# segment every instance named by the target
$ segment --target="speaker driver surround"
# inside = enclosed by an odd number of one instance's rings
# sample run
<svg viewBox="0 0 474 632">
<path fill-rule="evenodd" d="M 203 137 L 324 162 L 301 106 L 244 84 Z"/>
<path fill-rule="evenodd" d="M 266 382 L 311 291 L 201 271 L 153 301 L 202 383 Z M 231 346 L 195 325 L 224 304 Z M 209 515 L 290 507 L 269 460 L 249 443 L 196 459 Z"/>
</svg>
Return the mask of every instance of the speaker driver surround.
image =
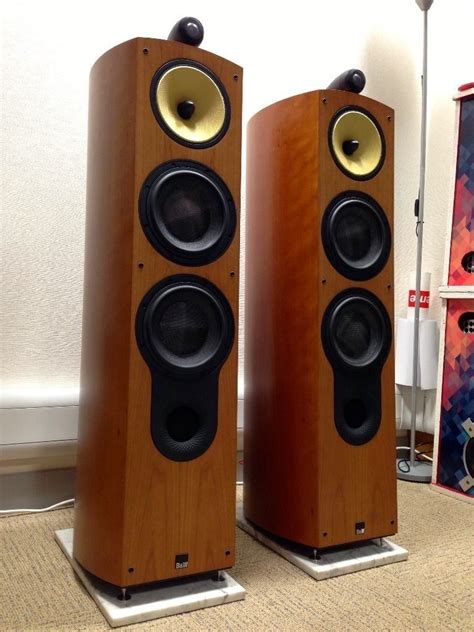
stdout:
<svg viewBox="0 0 474 632">
<path fill-rule="evenodd" d="M 141 224 L 150 243 L 165 257 L 177 263 L 185 265 L 203 265 L 215 260 L 225 252 L 233 239 L 236 227 L 236 208 L 230 192 L 223 180 L 213 171 L 200 163 L 180 160 L 165 163 L 151 172 L 142 186 L 139 203 Z"/>
<path fill-rule="evenodd" d="M 338 272 L 352 280 L 367 280 L 378 274 L 384 267 L 390 254 L 391 242 L 391 231 L 386 215 L 378 203 L 371 197 L 360 192 L 347 191 L 333 199 L 325 211 L 322 222 L 322 241 L 327 257 Z"/>
<path fill-rule="evenodd" d="M 230 120 L 230 102 L 224 87 L 220 81 L 209 68 L 191 60 L 177 59 L 165 64 L 156 72 L 151 84 L 150 95 L 152 108 L 158 122 L 165 132 L 178 142 L 184 145 L 196 148 L 210 147 L 219 141 L 227 131 Z"/>
<path fill-rule="evenodd" d="M 366 180 L 375 176 L 381 168 L 385 158 L 385 143 L 382 131 L 378 123 L 372 114 L 362 108 L 351 106 L 346 106 L 335 113 L 329 125 L 328 140 L 331 153 L 338 167 L 348 176 L 357 180 Z"/>
</svg>

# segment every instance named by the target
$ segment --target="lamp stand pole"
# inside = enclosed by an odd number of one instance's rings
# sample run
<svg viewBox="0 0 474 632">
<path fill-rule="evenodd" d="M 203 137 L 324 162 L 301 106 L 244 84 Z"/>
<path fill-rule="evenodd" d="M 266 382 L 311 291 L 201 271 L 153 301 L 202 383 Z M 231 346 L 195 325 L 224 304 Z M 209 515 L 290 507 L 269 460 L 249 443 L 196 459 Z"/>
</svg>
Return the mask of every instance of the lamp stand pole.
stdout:
<svg viewBox="0 0 474 632">
<path fill-rule="evenodd" d="M 410 451 L 409 463 L 406 459 L 397 459 L 397 477 L 403 480 L 427 483 L 431 482 L 432 466 L 430 462 L 416 460 L 416 414 L 419 350 L 420 306 L 420 294 L 422 263 L 424 216 L 425 188 L 427 109 L 427 88 L 428 66 L 427 54 L 428 48 L 428 12 L 433 0 L 415 0 L 423 12 L 424 27 L 423 32 L 423 59 L 421 137 L 419 195 L 416 207 L 417 211 L 417 243 L 416 266 L 416 285 L 413 346 L 413 360 L 411 404 Z"/>
</svg>

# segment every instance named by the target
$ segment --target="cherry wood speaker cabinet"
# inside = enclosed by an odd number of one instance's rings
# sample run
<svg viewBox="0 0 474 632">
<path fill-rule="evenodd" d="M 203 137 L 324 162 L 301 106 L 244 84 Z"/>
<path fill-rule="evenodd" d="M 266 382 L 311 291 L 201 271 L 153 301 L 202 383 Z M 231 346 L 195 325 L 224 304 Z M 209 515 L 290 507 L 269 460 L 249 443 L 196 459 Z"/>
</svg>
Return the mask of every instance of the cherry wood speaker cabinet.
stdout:
<svg viewBox="0 0 474 632">
<path fill-rule="evenodd" d="M 91 71 L 90 92 L 85 273 L 77 490 L 74 530 L 74 556 L 92 574 L 121 587 L 228 568 L 235 560 L 235 477 L 237 377 L 237 332 L 239 268 L 239 223 L 242 69 L 218 56 L 181 42 L 136 38 L 111 49 L 98 60 Z"/>
<path fill-rule="evenodd" d="M 246 252 L 246 326 L 245 471 L 244 504 L 246 517 L 262 529 L 278 536 L 316 549 L 393 534 L 397 526 L 395 459 L 394 367 L 392 348 L 393 294 L 392 224 L 393 220 L 393 111 L 380 103 L 357 94 L 336 90 L 310 92 L 274 104 L 256 114 L 248 125 Z"/>
</svg>

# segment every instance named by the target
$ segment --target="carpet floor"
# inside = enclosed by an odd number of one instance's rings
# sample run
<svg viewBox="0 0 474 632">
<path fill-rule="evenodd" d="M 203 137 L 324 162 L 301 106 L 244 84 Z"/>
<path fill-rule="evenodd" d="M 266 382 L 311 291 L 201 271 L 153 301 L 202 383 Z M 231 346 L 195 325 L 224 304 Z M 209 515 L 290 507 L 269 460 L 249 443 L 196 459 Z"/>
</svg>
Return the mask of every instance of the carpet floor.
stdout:
<svg viewBox="0 0 474 632">
<path fill-rule="evenodd" d="M 474 515 L 471 505 L 434 492 L 426 485 L 399 482 L 399 534 L 391 539 L 409 550 L 408 561 L 317 582 L 237 528 L 237 562 L 230 574 L 247 589 L 246 600 L 119 629 L 136 630 L 202 630 L 251 631 L 255 630 L 394 631 L 416 630 L 465 632 L 474 629 L 473 569 L 474 553 Z M 0 631 L 101 631 L 110 629 L 95 604 L 83 588 L 53 537 L 54 530 L 72 527 L 73 509 L 67 509 L 42 514 L 5 517 L 0 520 Z"/>
</svg>

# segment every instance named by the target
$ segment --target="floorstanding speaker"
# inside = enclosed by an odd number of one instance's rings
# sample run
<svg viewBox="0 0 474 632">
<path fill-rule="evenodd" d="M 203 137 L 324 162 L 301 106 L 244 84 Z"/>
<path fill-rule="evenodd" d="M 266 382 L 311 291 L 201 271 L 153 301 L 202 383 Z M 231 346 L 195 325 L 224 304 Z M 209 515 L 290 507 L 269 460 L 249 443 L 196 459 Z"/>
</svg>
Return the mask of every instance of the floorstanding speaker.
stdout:
<svg viewBox="0 0 474 632">
<path fill-rule="evenodd" d="M 381 103 L 353 93 L 337 90 L 309 92 L 274 104 L 256 114 L 249 122 L 246 224 L 246 384 L 244 437 L 245 515 L 251 522 L 272 534 L 316 549 L 394 534 L 397 522 L 395 456 L 394 369 L 392 347 L 393 284 L 392 230 L 393 208 L 393 111 Z"/>
<path fill-rule="evenodd" d="M 472 503 L 474 502 L 474 274 L 474 82 L 460 86 L 454 98 L 456 102 L 456 146 L 452 195 L 453 203 L 448 218 L 444 274 L 440 294 L 443 301 L 443 317 L 440 341 L 440 369 L 438 377 L 437 417 L 439 421 L 435 427 L 434 462 L 432 481 L 434 489 Z"/>
<path fill-rule="evenodd" d="M 107 51 L 91 70 L 90 91 L 84 303 L 76 504 L 74 528 L 74 557 L 88 571 L 110 583 L 122 587 L 229 568 L 235 560 L 235 488 L 237 356 L 235 337 L 237 329 L 239 269 L 239 222 L 242 68 L 213 54 L 181 42 L 137 38 Z"/>
</svg>

